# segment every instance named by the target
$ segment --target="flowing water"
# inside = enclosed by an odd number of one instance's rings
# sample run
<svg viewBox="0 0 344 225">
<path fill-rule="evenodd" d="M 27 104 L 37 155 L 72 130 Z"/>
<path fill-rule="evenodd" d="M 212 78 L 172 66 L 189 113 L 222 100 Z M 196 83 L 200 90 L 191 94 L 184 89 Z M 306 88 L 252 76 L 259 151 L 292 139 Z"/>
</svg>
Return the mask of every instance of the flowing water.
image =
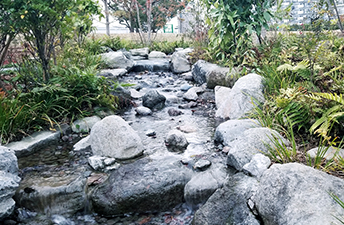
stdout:
<svg viewBox="0 0 344 225">
<path fill-rule="evenodd" d="M 180 154 L 186 158 L 199 158 L 210 159 L 215 166 L 217 162 L 223 165 L 224 157 L 217 149 L 213 142 L 214 131 L 218 122 L 214 117 L 215 102 L 213 90 L 206 89 L 197 101 L 197 106 L 190 108 L 177 108 L 189 103 L 181 98 L 184 92 L 180 91 L 180 87 L 188 82 L 179 76 L 168 72 L 147 72 L 143 73 L 131 73 L 123 77 L 120 82 L 135 84 L 132 88 L 137 90 L 142 95 L 152 89 L 157 90 L 167 98 L 166 105 L 162 110 L 154 111 L 152 115 L 146 116 L 136 116 L 135 106 L 141 106 L 141 100 L 134 100 L 133 107 L 129 107 L 120 114 L 140 136 L 145 147 L 145 155 L 153 159 L 158 159 L 170 154 L 177 154 L 166 151 L 164 138 L 171 129 L 178 129 L 184 132 L 189 143 L 187 150 Z M 50 182 L 57 186 L 65 182 L 69 182 L 79 176 L 84 177 L 89 177 L 92 171 L 86 159 L 93 154 L 90 150 L 81 152 L 73 151 L 72 147 L 81 137 L 77 135 L 69 134 L 62 139 L 57 146 L 50 146 L 39 152 L 18 160 L 20 171 L 20 175 L 24 181 L 29 180 L 39 183 Z M 194 213 L 186 203 L 181 203 L 168 211 L 143 214 L 130 214 L 112 218 L 105 218 L 93 213 L 86 194 L 84 194 L 84 209 L 75 215 L 67 217 L 53 213 L 57 210 L 49 208 L 49 202 L 57 199 L 40 199 L 45 215 L 40 215 L 22 208 L 17 208 L 15 220 L 21 224 L 58 224 L 62 225 L 83 224 L 176 224 L 191 224 Z M 172 108 L 179 110 L 183 113 L 178 116 L 169 116 L 168 110 Z M 147 136 L 146 133 L 152 131 L 156 133 L 152 136 Z M 28 193 L 32 190 L 28 189 L 24 191 Z"/>
</svg>

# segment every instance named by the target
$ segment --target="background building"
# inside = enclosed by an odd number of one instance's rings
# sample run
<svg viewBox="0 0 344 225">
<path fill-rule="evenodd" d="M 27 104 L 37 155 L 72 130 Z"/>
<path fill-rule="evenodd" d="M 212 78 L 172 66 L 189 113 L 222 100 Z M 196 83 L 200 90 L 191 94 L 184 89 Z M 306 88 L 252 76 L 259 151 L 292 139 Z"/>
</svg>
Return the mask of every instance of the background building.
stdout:
<svg viewBox="0 0 344 225">
<path fill-rule="evenodd" d="M 284 0 L 282 4 L 282 7 L 286 8 L 287 7 L 292 3 L 291 13 L 290 14 L 291 18 L 289 19 L 284 19 L 282 22 L 286 24 L 299 24 L 309 22 L 309 19 L 314 11 L 312 8 L 314 4 L 315 0 Z M 335 0 L 337 7 L 339 15 L 344 15 L 344 0 Z"/>
</svg>

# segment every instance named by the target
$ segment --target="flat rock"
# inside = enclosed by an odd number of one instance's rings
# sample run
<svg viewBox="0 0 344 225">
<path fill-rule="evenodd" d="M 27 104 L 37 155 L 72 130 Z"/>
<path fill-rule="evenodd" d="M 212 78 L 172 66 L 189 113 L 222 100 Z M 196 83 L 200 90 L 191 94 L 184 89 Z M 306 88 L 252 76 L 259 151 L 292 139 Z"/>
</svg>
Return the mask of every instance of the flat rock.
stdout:
<svg viewBox="0 0 344 225">
<path fill-rule="evenodd" d="M 140 138 L 136 132 L 128 125 L 128 123 L 118 116 L 108 116 L 103 119 L 94 125 L 91 131 L 89 140 L 94 155 L 114 158 L 122 160 L 134 158 L 143 154 L 143 146 Z"/>
<path fill-rule="evenodd" d="M 89 136 L 83 138 L 74 145 L 73 148 L 74 151 L 82 151 L 87 150 L 91 148 L 91 145 L 89 141 Z"/>
<path fill-rule="evenodd" d="M 123 68 L 118 68 L 120 69 L 111 69 L 101 70 L 99 74 L 96 75 L 101 76 L 112 79 L 115 79 L 126 74 L 128 72 L 127 70 Z"/>
<path fill-rule="evenodd" d="M 152 72 L 169 72 L 170 70 L 170 64 L 168 59 L 164 58 L 153 58 L 155 59 L 141 60 L 137 60 L 133 66 L 132 71 L 137 72 L 149 71 Z"/>
<path fill-rule="evenodd" d="M 344 149 L 340 149 L 330 146 L 327 147 L 325 146 L 321 147 L 318 147 L 311 149 L 308 151 L 307 152 L 308 156 L 314 159 L 317 155 L 318 153 L 318 156 L 323 158 L 327 160 L 329 160 L 339 156 L 340 157 L 344 158 Z"/>
<path fill-rule="evenodd" d="M 36 132 L 30 136 L 24 138 L 20 141 L 11 143 L 5 146 L 14 151 L 17 157 L 21 157 L 29 155 L 34 152 L 49 145 L 57 143 L 60 138 L 61 132 L 57 131 L 56 132 L 48 131 L 38 131 L 40 132 Z"/>
<path fill-rule="evenodd" d="M 130 52 L 132 56 L 139 56 L 144 58 L 148 58 L 149 48 L 147 47 L 143 48 L 133 49 L 131 49 L 128 51 Z"/>
</svg>

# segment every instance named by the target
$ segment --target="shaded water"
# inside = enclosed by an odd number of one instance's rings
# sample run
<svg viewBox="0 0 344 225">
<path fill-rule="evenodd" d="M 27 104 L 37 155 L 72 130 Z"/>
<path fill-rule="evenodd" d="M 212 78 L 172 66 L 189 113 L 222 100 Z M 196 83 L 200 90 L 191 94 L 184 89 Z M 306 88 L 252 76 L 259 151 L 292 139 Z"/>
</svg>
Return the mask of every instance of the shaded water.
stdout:
<svg viewBox="0 0 344 225">
<path fill-rule="evenodd" d="M 178 106 L 188 103 L 182 97 L 183 92 L 180 91 L 180 86 L 187 82 L 179 76 L 168 72 L 150 72 L 146 73 L 131 73 L 122 78 L 122 82 L 135 84 L 134 88 L 142 94 L 152 89 L 156 89 L 167 98 L 166 105 L 162 110 L 154 111 L 152 115 L 148 116 L 136 116 L 135 107 L 129 108 L 120 114 L 133 128 L 140 136 L 145 147 L 145 156 L 149 156 L 152 160 L 175 154 L 167 151 L 164 140 L 168 132 L 173 129 L 178 129 L 184 132 L 189 144 L 185 152 L 181 153 L 181 156 L 187 159 L 194 158 L 211 158 L 213 163 L 217 162 L 221 163 L 225 158 L 220 153 L 216 153 L 216 147 L 213 142 L 214 131 L 218 121 L 215 120 L 214 115 L 215 103 L 213 90 L 205 90 L 201 97 L 197 102 L 197 107 L 182 109 Z M 55 182 L 57 186 L 66 179 L 73 178 L 79 176 L 87 178 L 93 171 L 88 165 L 87 158 L 92 155 L 91 151 L 76 152 L 72 150 L 73 144 L 81 138 L 76 135 L 69 135 L 56 146 L 50 146 L 37 153 L 19 159 L 20 176 L 24 179 L 30 179 L 38 182 L 49 182 L 50 185 Z M 21 224 L 138 224 L 191 224 L 194 213 L 187 204 L 181 203 L 171 210 L 164 212 L 141 214 L 130 214 L 112 218 L 105 218 L 91 212 L 91 210 L 86 193 L 84 197 L 84 209 L 80 211 L 77 215 L 66 217 L 59 215 L 55 215 L 49 212 L 49 202 L 46 203 L 45 216 L 22 219 Z M 172 108 L 180 110 L 182 114 L 178 116 L 169 116 L 168 110 Z M 18 209 L 16 214 L 30 214 L 30 212 L 23 209 Z M 148 130 L 152 130 L 157 134 L 153 136 L 146 136 Z M 141 100 L 135 100 L 133 105 L 141 105 Z M 188 166 L 192 167 L 192 163 Z"/>
</svg>

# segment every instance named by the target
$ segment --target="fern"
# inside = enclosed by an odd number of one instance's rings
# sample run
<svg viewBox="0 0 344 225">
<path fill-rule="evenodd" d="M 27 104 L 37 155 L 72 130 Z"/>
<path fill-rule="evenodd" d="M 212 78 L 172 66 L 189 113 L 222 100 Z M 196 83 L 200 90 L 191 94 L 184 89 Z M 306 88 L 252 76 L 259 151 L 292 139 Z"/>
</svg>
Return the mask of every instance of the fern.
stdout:
<svg viewBox="0 0 344 225">
<path fill-rule="evenodd" d="M 319 97 L 336 102 L 337 104 L 329 109 L 311 126 L 310 131 L 311 132 L 315 134 L 317 133 L 321 136 L 325 138 L 325 140 L 328 140 L 332 137 L 329 134 L 334 123 L 338 123 L 338 119 L 343 116 L 344 116 L 344 99 L 342 94 L 338 95 L 335 93 L 313 93 L 313 94 L 309 96 L 314 99 L 320 101 Z"/>
</svg>

